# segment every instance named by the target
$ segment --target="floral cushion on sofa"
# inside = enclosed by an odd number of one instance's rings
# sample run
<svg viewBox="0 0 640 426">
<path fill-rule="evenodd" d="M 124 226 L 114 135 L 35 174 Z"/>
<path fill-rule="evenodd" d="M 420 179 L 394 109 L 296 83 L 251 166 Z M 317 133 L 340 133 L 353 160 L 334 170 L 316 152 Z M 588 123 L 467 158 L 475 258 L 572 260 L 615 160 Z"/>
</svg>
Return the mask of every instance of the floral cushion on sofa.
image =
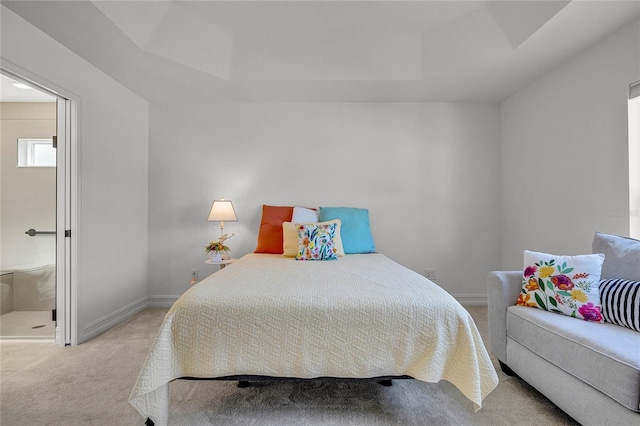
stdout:
<svg viewBox="0 0 640 426">
<path fill-rule="evenodd" d="M 604 255 L 600 254 L 573 256 L 560 256 L 524 250 L 524 268 L 522 280 L 522 290 L 517 302 L 518 305 L 529 306 L 570 316 L 588 321 L 603 322 L 598 284 L 600 279 Z"/>
</svg>

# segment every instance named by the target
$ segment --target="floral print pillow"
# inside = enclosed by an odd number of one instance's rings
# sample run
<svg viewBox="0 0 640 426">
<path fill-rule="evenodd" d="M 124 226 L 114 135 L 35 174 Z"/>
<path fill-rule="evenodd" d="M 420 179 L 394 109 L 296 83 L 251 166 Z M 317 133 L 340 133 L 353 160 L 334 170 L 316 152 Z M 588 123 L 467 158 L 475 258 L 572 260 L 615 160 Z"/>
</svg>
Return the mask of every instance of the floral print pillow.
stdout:
<svg viewBox="0 0 640 426">
<path fill-rule="evenodd" d="M 335 245 L 334 238 L 336 230 L 336 222 L 328 224 L 303 224 L 297 225 L 298 241 L 298 252 L 296 255 L 296 260 L 333 260 L 337 259 L 337 249 Z"/>
<path fill-rule="evenodd" d="M 560 256 L 524 250 L 524 268 L 522 282 L 522 290 L 517 301 L 517 305 L 529 306 L 593 322 L 603 322 L 599 290 L 599 282 L 604 258 L 604 254 L 598 254 L 574 256 Z"/>
</svg>

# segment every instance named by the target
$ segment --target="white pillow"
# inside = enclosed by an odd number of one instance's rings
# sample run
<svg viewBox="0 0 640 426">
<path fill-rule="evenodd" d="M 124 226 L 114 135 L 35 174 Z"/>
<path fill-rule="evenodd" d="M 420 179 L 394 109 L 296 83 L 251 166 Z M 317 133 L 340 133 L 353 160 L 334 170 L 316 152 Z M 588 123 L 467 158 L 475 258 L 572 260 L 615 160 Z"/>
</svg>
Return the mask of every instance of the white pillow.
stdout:
<svg viewBox="0 0 640 426">
<path fill-rule="evenodd" d="M 294 207 L 293 212 L 291 223 L 296 223 L 303 224 L 310 223 L 315 223 L 319 222 L 319 211 L 306 208 L 302 207 Z"/>
</svg>

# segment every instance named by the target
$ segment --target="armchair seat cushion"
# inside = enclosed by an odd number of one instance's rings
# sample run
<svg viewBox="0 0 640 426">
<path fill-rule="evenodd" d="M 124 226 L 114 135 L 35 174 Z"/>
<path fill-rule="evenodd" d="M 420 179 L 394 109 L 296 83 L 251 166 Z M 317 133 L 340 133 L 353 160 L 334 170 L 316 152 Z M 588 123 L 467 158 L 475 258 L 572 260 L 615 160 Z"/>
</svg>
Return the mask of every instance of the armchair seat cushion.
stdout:
<svg viewBox="0 0 640 426">
<path fill-rule="evenodd" d="M 507 309 L 507 336 L 549 362 L 607 395 L 625 407 L 636 412 L 640 412 L 640 337 L 637 332 L 626 328 L 611 324 L 600 324 L 577 320 L 573 318 L 537 309 L 520 306 L 512 306 Z"/>
</svg>

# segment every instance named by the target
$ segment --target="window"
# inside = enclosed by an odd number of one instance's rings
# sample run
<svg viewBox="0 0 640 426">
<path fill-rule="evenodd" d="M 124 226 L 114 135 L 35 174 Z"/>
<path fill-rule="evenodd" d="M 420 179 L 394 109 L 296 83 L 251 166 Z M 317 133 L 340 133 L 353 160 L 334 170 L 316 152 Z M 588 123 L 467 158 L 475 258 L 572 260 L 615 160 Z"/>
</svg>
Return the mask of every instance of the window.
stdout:
<svg viewBox="0 0 640 426">
<path fill-rule="evenodd" d="M 630 195 L 629 202 L 630 234 L 631 237 L 640 239 L 640 80 L 630 85 L 629 105 L 628 112 L 629 134 L 629 181 Z"/>
<path fill-rule="evenodd" d="M 56 150 L 53 146 L 53 138 L 18 138 L 18 167 L 56 167 Z"/>
</svg>

